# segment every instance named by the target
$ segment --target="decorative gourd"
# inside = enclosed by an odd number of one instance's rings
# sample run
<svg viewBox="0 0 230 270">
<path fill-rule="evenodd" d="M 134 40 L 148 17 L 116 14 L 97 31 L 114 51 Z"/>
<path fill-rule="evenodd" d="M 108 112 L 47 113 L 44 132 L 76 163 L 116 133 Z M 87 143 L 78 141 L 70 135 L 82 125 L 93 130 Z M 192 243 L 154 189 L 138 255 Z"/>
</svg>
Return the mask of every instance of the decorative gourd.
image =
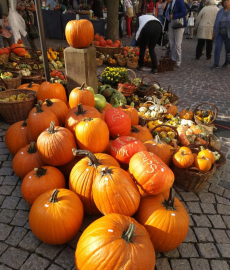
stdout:
<svg viewBox="0 0 230 270">
<path fill-rule="evenodd" d="M 8 149 L 11 154 L 14 155 L 18 152 L 18 150 L 24 147 L 30 143 L 30 140 L 28 139 L 28 135 L 27 120 L 23 121 L 20 121 L 16 123 L 15 123 L 11 126 L 9 128 L 6 132 L 5 137 L 5 142 Z"/>
<path fill-rule="evenodd" d="M 62 173 L 65 177 L 68 182 L 69 180 L 69 178 L 72 168 L 83 158 L 79 156 L 75 156 L 73 160 L 72 160 L 68 163 L 64 165 L 62 165 L 57 167 Z"/>
<path fill-rule="evenodd" d="M 59 123 L 60 126 L 62 126 L 65 122 L 66 117 L 69 111 L 67 105 L 62 100 L 58 99 L 46 99 L 44 105 L 43 103 L 42 109 L 45 110 L 51 111 L 57 116 Z"/>
<path fill-rule="evenodd" d="M 43 82 L 40 86 L 38 90 L 37 96 L 37 100 L 42 100 L 43 102 L 47 99 L 59 99 L 63 101 L 65 103 L 67 103 L 67 98 L 64 86 L 62 84 L 58 83 Z"/>
<path fill-rule="evenodd" d="M 25 49 L 22 45 L 18 44 L 14 43 L 16 44 L 12 44 L 10 48 L 13 53 L 19 56 L 23 56 L 29 52 L 26 50 Z"/>
<path fill-rule="evenodd" d="M 174 179 L 174 174 L 164 162 L 158 157 L 152 153 L 145 151 L 135 154 L 131 159 L 129 165 L 129 171 L 131 175 L 137 183 L 146 194 L 155 195 L 165 191 L 169 189 L 173 185 Z"/>
<path fill-rule="evenodd" d="M 94 38 L 94 30 L 93 25 L 90 21 L 85 19 L 80 19 L 82 20 L 72 20 L 67 23 L 65 30 L 66 39 L 69 45 L 74 48 L 85 48 L 89 46 L 92 42 Z"/>
<path fill-rule="evenodd" d="M 37 167 L 41 167 L 45 165 L 46 165 L 41 159 L 38 154 L 36 147 L 36 143 L 35 142 L 31 142 L 31 143 L 24 147 L 20 149 L 16 155 L 14 157 L 12 162 L 12 166 L 15 173 L 18 177 L 23 178 L 31 171 L 35 168 Z"/>
<path fill-rule="evenodd" d="M 204 172 L 208 172 L 211 168 L 212 167 L 212 163 L 211 160 L 204 156 L 202 156 L 198 154 L 199 155 L 195 158 L 194 163 L 195 167 L 197 167 L 200 171 Z"/>
<path fill-rule="evenodd" d="M 29 221 L 30 227 L 34 235 L 40 240 L 47 244 L 54 245 L 60 245 L 64 244 L 72 239 L 76 235 L 80 228 L 82 223 L 83 217 L 83 206 L 78 196 L 73 192 L 69 190 L 65 189 L 57 189 L 53 190 L 50 190 L 44 193 L 37 198 L 33 204 L 29 216 Z"/>
<path fill-rule="evenodd" d="M 172 114 L 174 117 L 177 113 L 177 106 L 174 105 L 170 103 L 168 105 L 167 103 L 164 107 L 168 110 L 167 111 L 168 114 Z"/>
<path fill-rule="evenodd" d="M 179 116 L 181 119 L 192 120 L 193 120 L 193 116 L 194 116 L 193 112 L 188 108 L 187 109 L 183 109 L 180 113 Z"/>
<path fill-rule="evenodd" d="M 175 192 L 171 187 L 170 191 L 165 192 L 159 194 L 155 196 L 148 196 L 142 197 L 139 208 L 135 216 L 137 221 L 145 227 L 149 234 L 154 247 L 156 251 L 161 252 L 165 252 L 170 251 L 178 247 L 182 242 L 185 238 L 187 234 L 189 226 L 189 218 L 187 213 L 184 207 L 180 201 L 175 197 Z"/>
<path fill-rule="evenodd" d="M 64 176 L 57 168 L 49 166 L 42 166 L 44 167 L 35 168 L 26 175 L 23 180 L 21 187 L 21 192 L 24 199 L 27 203 L 31 206 L 38 197 L 45 192 L 50 190 L 53 189 L 65 188 L 65 180 Z"/>
<path fill-rule="evenodd" d="M 178 150 L 179 151 L 175 153 L 173 157 L 173 161 L 174 165 L 178 167 L 179 168 L 186 168 L 190 167 L 193 163 L 194 161 L 194 157 L 191 150 L 189 148 L 185 147 L 182 147 Z"/>
<path fill-rule="evenodd" d="M 76 127 L 82 119 L 86 117 L 93 118 L 100 118 L 102 117 L 100 112 L 95 108 L 91 106 L 83 105 L 81 103 L 72 109 L 70 109 L 66 117 L 65 122 L 65 127 L 69 129 L 71 132 L 71 133 L 75 135 L 75 131 Z"/>
<path fill-rule="evenodd" d="M 85 83 L 84 83 L 80 86 L 82 87 L 77 87 L 72 90 L 69 96 L 69 105 L 71 109 L 75 107 L 80 103 L 83 105 L 86 105 L 94 107 L 95 106 L 95 102 L 93 93 L 88 89 L 85 87 Z"/>
<path fill-rule="evenodd" d="M 119 109 L 126 113 L 130 118 L 131 120 L 131 125 L 133 126 L 137 126 L 139 122 L 139 116 L 137 111 L 134 107 L 126 105 L 123 105 L 116 108 Z"/>
<path fill-rule="evenodd" d="M 108 128 L 106 124 L 102 119 L 98 118 L 83 118 L 80 123 L 76 126 L 75 131 L 75 132 L 77 143 L 80 148 L 81 149 L 90 151 L 94 153 L 98 153 L 103 152 L 106 148 L 108 144 L 109 140 L 109 132 Z"/>
<path fill-rule="evenodd" d="M 39 90 L 40 86 L 39 84 L 36 84 L 32 82 L 29 83 L 20 85 L 17 89 L 26 89 L 30 90 L 37 91 Z"/>
<path fill-rule="evenodd" d="M 193 125 L 191 126 L 190 127 L 190 128 L 193 132 L 195 134 L 200 134 L 202 132 L 201 128 L 197 125 Z"/>
<path fill-rule="evenodd" d="M 94 183 L 95 178 L 99 173 L 100 167 L 113 166 L 120 167 L 118 162 L 112 157 L 106 154 L 101 153 L 93 154 L 88 151 L 84 150 L 73 151 L 74 155 L 87 156 L 80 160 L 73 168 L 70 174 L 69 181 L 69 189 L 75 192 L 80 198 L 82 202 L 84 207 L 84 211 L 88 214 L 95 214 L 95 215 L 100 213 L 95 204 L 93 198 L 92 187 Z"/>
<path fill-rule="evenodd" d="M 49 128 L 42 132 L 38 138 L 37 143 L 38 152 L 41 159 L 47 164 L 53 166 L 60 166 L 66 164 L 72 160 L 74 159 L 73 152 L 72 154 L 72 149 L 77 147 L 76 146 L 75 139 L 72 133 L 67 129 L 62 127 L 56 126 L 54 121 L 52 121 Z"/>
<path fill-rule="evenodd" d="M 146 151 L 146 148 L 142 142 L 137 139 L 134 138 L 129 136 L 123 136 L 119 137 L 112 142 L 110 150 L 111 154 L 114 158 L 120 162 L 125 164 L 129 164 L 129 162 L 133 155 L 141 151 Z"/>
<path fill-rule="evenodd" d="M 179 137 L 180 144 L 183 146 L 186 146 L 190 144 L 191 143 L 193 143 L 196 137 L 197 136 L 193 135 L 192 131 L 190 132 L 188 127 L 186 126 L 179 126 L 177 129 Z"/>
<path fill-rule="evenodd" d="M 130 132 L 131 126 L 131 120 L 128 116 L 127 114 L 126 114 L 122 111 L 116 108 L 114 108 L 107 111 L 106 110 L 105 117 L 105 121 L 109 129 L 110 135 L 113 137 L 111 138 L 116 138 L 120 136 L 128 136 Z"/>
<path fill-rule="evenodd" d="M 149 140 L 153 139 L 152 135 L 149 130 L 146 126 L 136 125 L 138 126 L 133 126 L 131 127 L 131 131 L 129 135 L 131 137 L 133 137 L 140 140 L 143 143 L 148 140 Z"/>
<path fill-rule="evenodd" d="M 211 161 L 212 165 L 216 160 L 215 159 L 215 157 L 212 151 L 208 149 L 205 149 L 205 148 L 201 146 L 201 150 L 198 154 L 198 157 L 203 157 L 207 158 Z"/>
<path fill-rule="evenodd" d="M 103 167 L 100 172 L 95 179 L 93 187 L 93 198 L 96 205 L 99 210 L 102 214 L 107 215 L 113 213 L 122 214 L 126 216 L 131 216 L 137 211 L 140 201 L 140 194 L 137 187 L 128 173 L 122 169 L 114 166 L 108 167 Z"/>
<path fill-rule="evenodd" d="M 155 139 L 146 141 L 144 144 L 148 152 L 151 152 L 157 156 L 168 166 L 169 166 L 171 158 L 171 155 L 170 146 L 166 143 L 160 140 L 160 138 L 157 134 L 155 137 Z"/>
<path fill-rule="evenodd" d="M 75 262 L 77 270 L 97 270 L 101 269 L 112 270 L 151 270 L 155 269 L 155 252 L 148 233 L 145 228 L 138 223 L 135 219 L 117 214 L 109 214 L 111 215 L 103 216 L 95 221 L 85 229 L 78 242 L 75 254 Z"/>
</svg>

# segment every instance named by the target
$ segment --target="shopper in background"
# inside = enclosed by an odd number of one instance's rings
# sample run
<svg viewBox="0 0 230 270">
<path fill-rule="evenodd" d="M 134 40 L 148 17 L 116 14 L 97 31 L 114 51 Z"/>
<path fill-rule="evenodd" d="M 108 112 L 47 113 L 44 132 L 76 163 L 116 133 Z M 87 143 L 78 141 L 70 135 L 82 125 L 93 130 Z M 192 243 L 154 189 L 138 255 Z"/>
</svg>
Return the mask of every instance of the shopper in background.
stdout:
<svg viewBox="0 0 230 270">
<path fill-rule="evenodd" d="M 207 0 L 206 3 L 207 7 L 201 10 L 201 11 L 198 16 L 195 25 L 194 30 L 195 34 L 197 31 L 198 44 L 197 42 L 196 53 L 196 59 L 199 60 L 202 55 L 202 51 L 206 42 L 206 54 L 207 60 L 210 60 L 211 58 L 213 43 L 213 27 L 215 22 L 216 16 L 219 10 L 217 6 L 215 4 L 215 0 Z"/>
<path fill-rule="evenodd" d="M 121 2 L 121 0 L 119 0 L 119 12 L 118 16 L 119 22 L 119 37 L 122 38 L 123 37 L 123 33 L 121 25 L 122 25 L 122 19 L 124 15 L 123 12 L 123 6 Z"/>
<path fill-rule="evenodd" d="M 199 2 L 196 1 L 192 2 L 192 4 L 190 8 L 189 15 L 189 21 L 191 20 L 193 22 L 190 26 L 188 23 L 189 27 L 189 33 L 190 33 L 189 37 L 185 38 L 187 39 L 191 39 L 193 38 L 193 34 L 195 22 L 197 17 L 198 9 L 198 3 Z"/>
<path fill-rule="evenodd" d="M 1 35 L 3 40 L 4 46 L 5 47 L 11 47 L 11 46 L 13 43 L 14 42 L 13 37 L 12 30 L 7 19 L 7 15 L 5 14 L 3 14 L 3 33 Z"/>
<path fill-rule="evenodd" d="M 214 27 L 215 43 L 214 64 L 211 68 L 218 68 L 219 66 L 220 55 L 222 48 L 224 42 L 225 44 L 226 55 L 225 62 L 222 67 L 227 67 L 230 62 L 230 0 L 222 0 L 222 4 L 223 8 L 218 11 L 215 22 Z"/>
<path fill-rule="evenodd" d="M 103 14 L 102 10 L 103 8 L 101 0 L 93 0 L 93 2 L 91 8 L 94 14 L 94 16 L 98 17 L 99 18 L 103 18 Z"/>
<path fill-rule="evenodd" d="M 133 5 L 131 0 L 124 0 L 123 3 L 124 5 L 124 9 L 126 21 L 127 32 L 127 36 L 130 37 L 132 36 L 131 27 L 132 18 L 134 15 L 133 9 Z"/>
<path fill-rule="evenodd" d="M 164 0 L 159 0 L 159 1 L 156 8 L 156 16 L 162 24 L 163 26 L 164 21 L 164 17 L 163 15 L 164 9 L 166 5 L 166 1 L 164 4 L 163 1 Z"/>
<path fill-rule="evenodd" d="M 149 13 L 153 14 L 154 6 L 154 4 L 152 0 L 148 0 L 147 7 L 147 13 Z"/>
</svg>

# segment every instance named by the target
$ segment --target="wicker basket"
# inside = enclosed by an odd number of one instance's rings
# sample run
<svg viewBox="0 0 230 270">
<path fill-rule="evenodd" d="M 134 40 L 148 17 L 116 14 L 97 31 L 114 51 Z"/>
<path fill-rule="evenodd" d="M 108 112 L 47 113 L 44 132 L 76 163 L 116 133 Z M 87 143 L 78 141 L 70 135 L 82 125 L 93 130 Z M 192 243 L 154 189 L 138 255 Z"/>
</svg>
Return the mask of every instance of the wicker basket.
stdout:
<svg viewBox="0 0 230 270">
<path fill-rule="evenodd" d="M 118 83 L 118 85 L 117 90 L 123 94 L 124 96 L 128 97 L 135 93 L 136 89 L 136 86 L 133 84 L 132 79 L 132 78 L 128 76 L 131 82 L 132 83 Z"/>
<path fill-rule="evenodd" d="M 1 55 L 0 56 L 0 61 L 2 61 L 4 63 L 9 61 L 9 54 L 3 54 Z"/>
<path fill-rule="evenodd" d="M 18 95 L 21 93 L 23 93 L 31 97 L 29 100 L 22 101 L 6 102 L 0 102 L 0 113 L 6 123 L 8 123 L 13 124 L 13 123 L 27 119 L 29 113 L 34 106 L 35 105 L 37 92 L 32 90 L 20 89 L 21 90 L 15 89 L 17 90 L 9 90 L 2 92 L 0 92 L 0 99 L 4 99 L 9 97 L 13 95 Z"/>
<path fill-rule="evenodd" d="M 138 65 L 138 61 L 134 59 L 130 58 L 132 59 L 128 59 L 127 62 L 127 67 L 134 69 L 136 69 Z"/>
<path fill-rule="evenodd" d="M 105 53 L 111 55 L 122 53 L 123 49 L 123 47 L 109 47 L 97 46 L 93 45 L 96 49 L 98 51 L 101 53 Z"/>
<path fill-rule="evenodd" d="M 218 113 L 218 109 L 217 108 L 214 104 L 206 102 L 207 103 L 202 103 L 197 106 L 194 111 L 194 118 L 195 122 L 199 125 L 203 125 L 208 126 L 212 124 L 216 119 Z M 208 123 L 204 123 L 199 120 L 196 116 L 196 112 L 200 106 L 202 106 L 203 105 L 209 105 L 213 107 L 214 109 L 214 113 L 212 121 L 211 121 Z"/>
<path fill-rule="evenodd" d="M 97 51 L 96 52 L 96 56 L 97 58 L 96 59 L 97 67 L 99 67 L 103 65 L 103 59 L 99 58 L 101 57 L 101 53 Z"/>
<path fill-rule="evenodd" d="M 171 104 L 172 104 L 176 105 L 179 99 L 179 97 L 172 92 L 172 89 L 171 84 L 168 88 L 167 94 L 168 93 L 169 94 L 171 94 L 167 96 Z"/>
<path fill-rule="evenodd" d="M 124 67 L 127 65 L 127 60 L 123 61 L 122 61 L 120 56 L 119 56 L 115 59 L 117 59 L 117 62 L 119 66 Z"/>
<path fill-rule="evenodd" d="M 31 75 L 29 76 L 22 76 L 22 84 L 26 84 L 32 82 L 30 81 L 34 81 L 34 79 L 41 79 L 42 75 L 43 74 L 36 72 L 38 71 L 31 71 Z"/>
<path fill-rule="evenodd" d="M 170 131 L 174 132 L 175 136 L 176 141 L 177 139 L 176 143 L 178 146 L 179 142 L 179 135 L 177 129 L 177 127 L 164 124 L 160 124 L 162 125 L 159 125 L 155 127 L 151 130 L 152 135 L 154 135 L 154 131 L 157 131 L 158 128 L 163 127 L 167 127 Z"/>
<path fill-rule="evenodd" d="M 117 61 L 114 63 L 110 63 L 108 60 L 107 65 L 111 67 L 116 67 L 117 65 Z"/>
<path fill-rule="evenodd" d="M 161 65 L 166 67 L 166 71 L 173 71 L 175 66 L 176 62 L 174 61 L 170 58 L 168 58 L 164 56 L 162 59 L 162 60 L 159 61 Z"/>
<path fill-rule="evenodd" d="M 144 76 L 142 79 L 142 80 L 138 86 L 137 89 L 136 94 L 139 96 L 150 96 L 154 94 L 155 90 L 154 86 L 153 85 L 154 81 L 155 82 L 159 84 L 158 82 L 152 80 L 151 77 L 147 76 Z M 144 79 L 147 78 L 151 81 L 148 84 L 149 86 L 146 90 L 142 91 L 144 90 L 140 90 L 140 86 L 141 88 L 144 84 Z"/>
<path fill-rule="evenodd" d="M 0 86 L 3 86 L 8 89 L 17 89 L 22 83 L 21 84 L 22 79 L 21 74 L 16 72 L 11 72 L 14 76 L 15 77 L 11 79 L 7 79 L 3 80 L 0 76 Z"/>
</svg>

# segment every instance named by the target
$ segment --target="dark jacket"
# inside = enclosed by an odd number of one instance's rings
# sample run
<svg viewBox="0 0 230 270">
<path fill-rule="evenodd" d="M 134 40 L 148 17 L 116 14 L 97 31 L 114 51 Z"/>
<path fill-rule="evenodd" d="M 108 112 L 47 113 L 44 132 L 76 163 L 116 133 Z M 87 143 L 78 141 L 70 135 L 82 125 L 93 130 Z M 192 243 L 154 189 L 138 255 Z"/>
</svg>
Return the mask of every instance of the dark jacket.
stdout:
<svg viewBox="0 0 230 270">
<path fill-rule="evenodd" d="M 173 8 L 173 20 L 183 18 L 184 22 L 184 27 L 188 26 L 187 25 L 187 23 L 186 16 L 188 12 L 185 4 L 184 0 L 176 0 L 174 5 Z M 166 16 L 167 9 L 169 4 L 171 4 L 171 2 L 167 4 L 164 11 L 164 16 Z"/>
<path fill-rule="evenodd" d="M 3 17 L 3 8 L 1 2 L 0 4 L 0 19 L 4 18 Z"/>
<path fill-rule="evenodd" d="M 93 13 L 94 11 L 94 16 L 98 17 L 99 18 L 103 18 L 102 5 L 101 1 L 97 0 L 94 0 L 92 6 L 91 6 Z"/>
<path fill-rule="evenodd" d="M 119 3 L 119 18 L 121 18 L 125 15 L 124 14 L 123 6 L 120 0 Z"/>
</svg>

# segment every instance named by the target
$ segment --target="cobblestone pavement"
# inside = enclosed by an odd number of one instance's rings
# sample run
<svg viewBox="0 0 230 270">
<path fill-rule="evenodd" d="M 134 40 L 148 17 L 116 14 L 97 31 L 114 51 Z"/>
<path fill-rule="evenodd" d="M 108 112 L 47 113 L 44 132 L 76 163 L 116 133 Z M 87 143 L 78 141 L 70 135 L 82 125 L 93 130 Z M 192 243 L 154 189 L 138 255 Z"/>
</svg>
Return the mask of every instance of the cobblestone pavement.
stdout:
<svg viewBox="0 0 230 270">
<path fill-rule="evenodd" d="M 156 270 L 230 270 L 230 139 L 226 137 L 221 139 L 222 146 L 221 150 L 227 155 L 227 163 L 224 168 L 217 170 L 201 192 L 197 193 L 185 192 L 177 188 L 177 196 L 182 202 L 188 211 L 190 219 L 190 226 L 188 234 L 183 243 L 175 250 L 163 254 L 157 253 Z M 28 221 L 29 208 L 22 197 L 20 188 L 22 180 L 15 176 L 12 167 L 12 155 L 8 152 L 4 140 L 5 133 L 9 126 L 0 120 L 0 270 L 18 269 L 25 270 L 59 270 L 63 269 L 70 270 L 75 269 L 74 262 L 74 254 L 77 242 L 83 230 L 92 222 L 93 218 L 86 216 L 84 220 L 80 231 L 73 240 L 65 245 L 57 246 L 46 245 L 33 236 Z M 230 67 L 226 69 L 210 70 L 212 61 L 207 61 L 204 56 L 202 60 L 194 61 L 196 40 L 184 40 L 183 47 L 183 62 L 181 68 L 174 71 L 151 76 L 148 70 L 141 73 L 137 72 L 137 76 L 149 75 L 154 79 L 160 82 L 164 88 L 171 84 L 174 92 L 181 98 L 178 104 L 179 109 L 189 106 L 193 109 L 200 103 L 207 101 L 215 103 L 219 110 L 218 118 L 228 121 L 230 120 L 230 75 Z M 58 41 L 47 40 L 48 46 L 61 43 L 65 45 L 64 41 Z M 158 55 L 165 53 L 161 48 L 157 48 Z M 99 75 L 102 71 L 103 67 L 97 70 Z M 130 39 L 123 42 L 128 44 Z M 222 62 L 224 61 L 222 53 Z"/>
</svg>

